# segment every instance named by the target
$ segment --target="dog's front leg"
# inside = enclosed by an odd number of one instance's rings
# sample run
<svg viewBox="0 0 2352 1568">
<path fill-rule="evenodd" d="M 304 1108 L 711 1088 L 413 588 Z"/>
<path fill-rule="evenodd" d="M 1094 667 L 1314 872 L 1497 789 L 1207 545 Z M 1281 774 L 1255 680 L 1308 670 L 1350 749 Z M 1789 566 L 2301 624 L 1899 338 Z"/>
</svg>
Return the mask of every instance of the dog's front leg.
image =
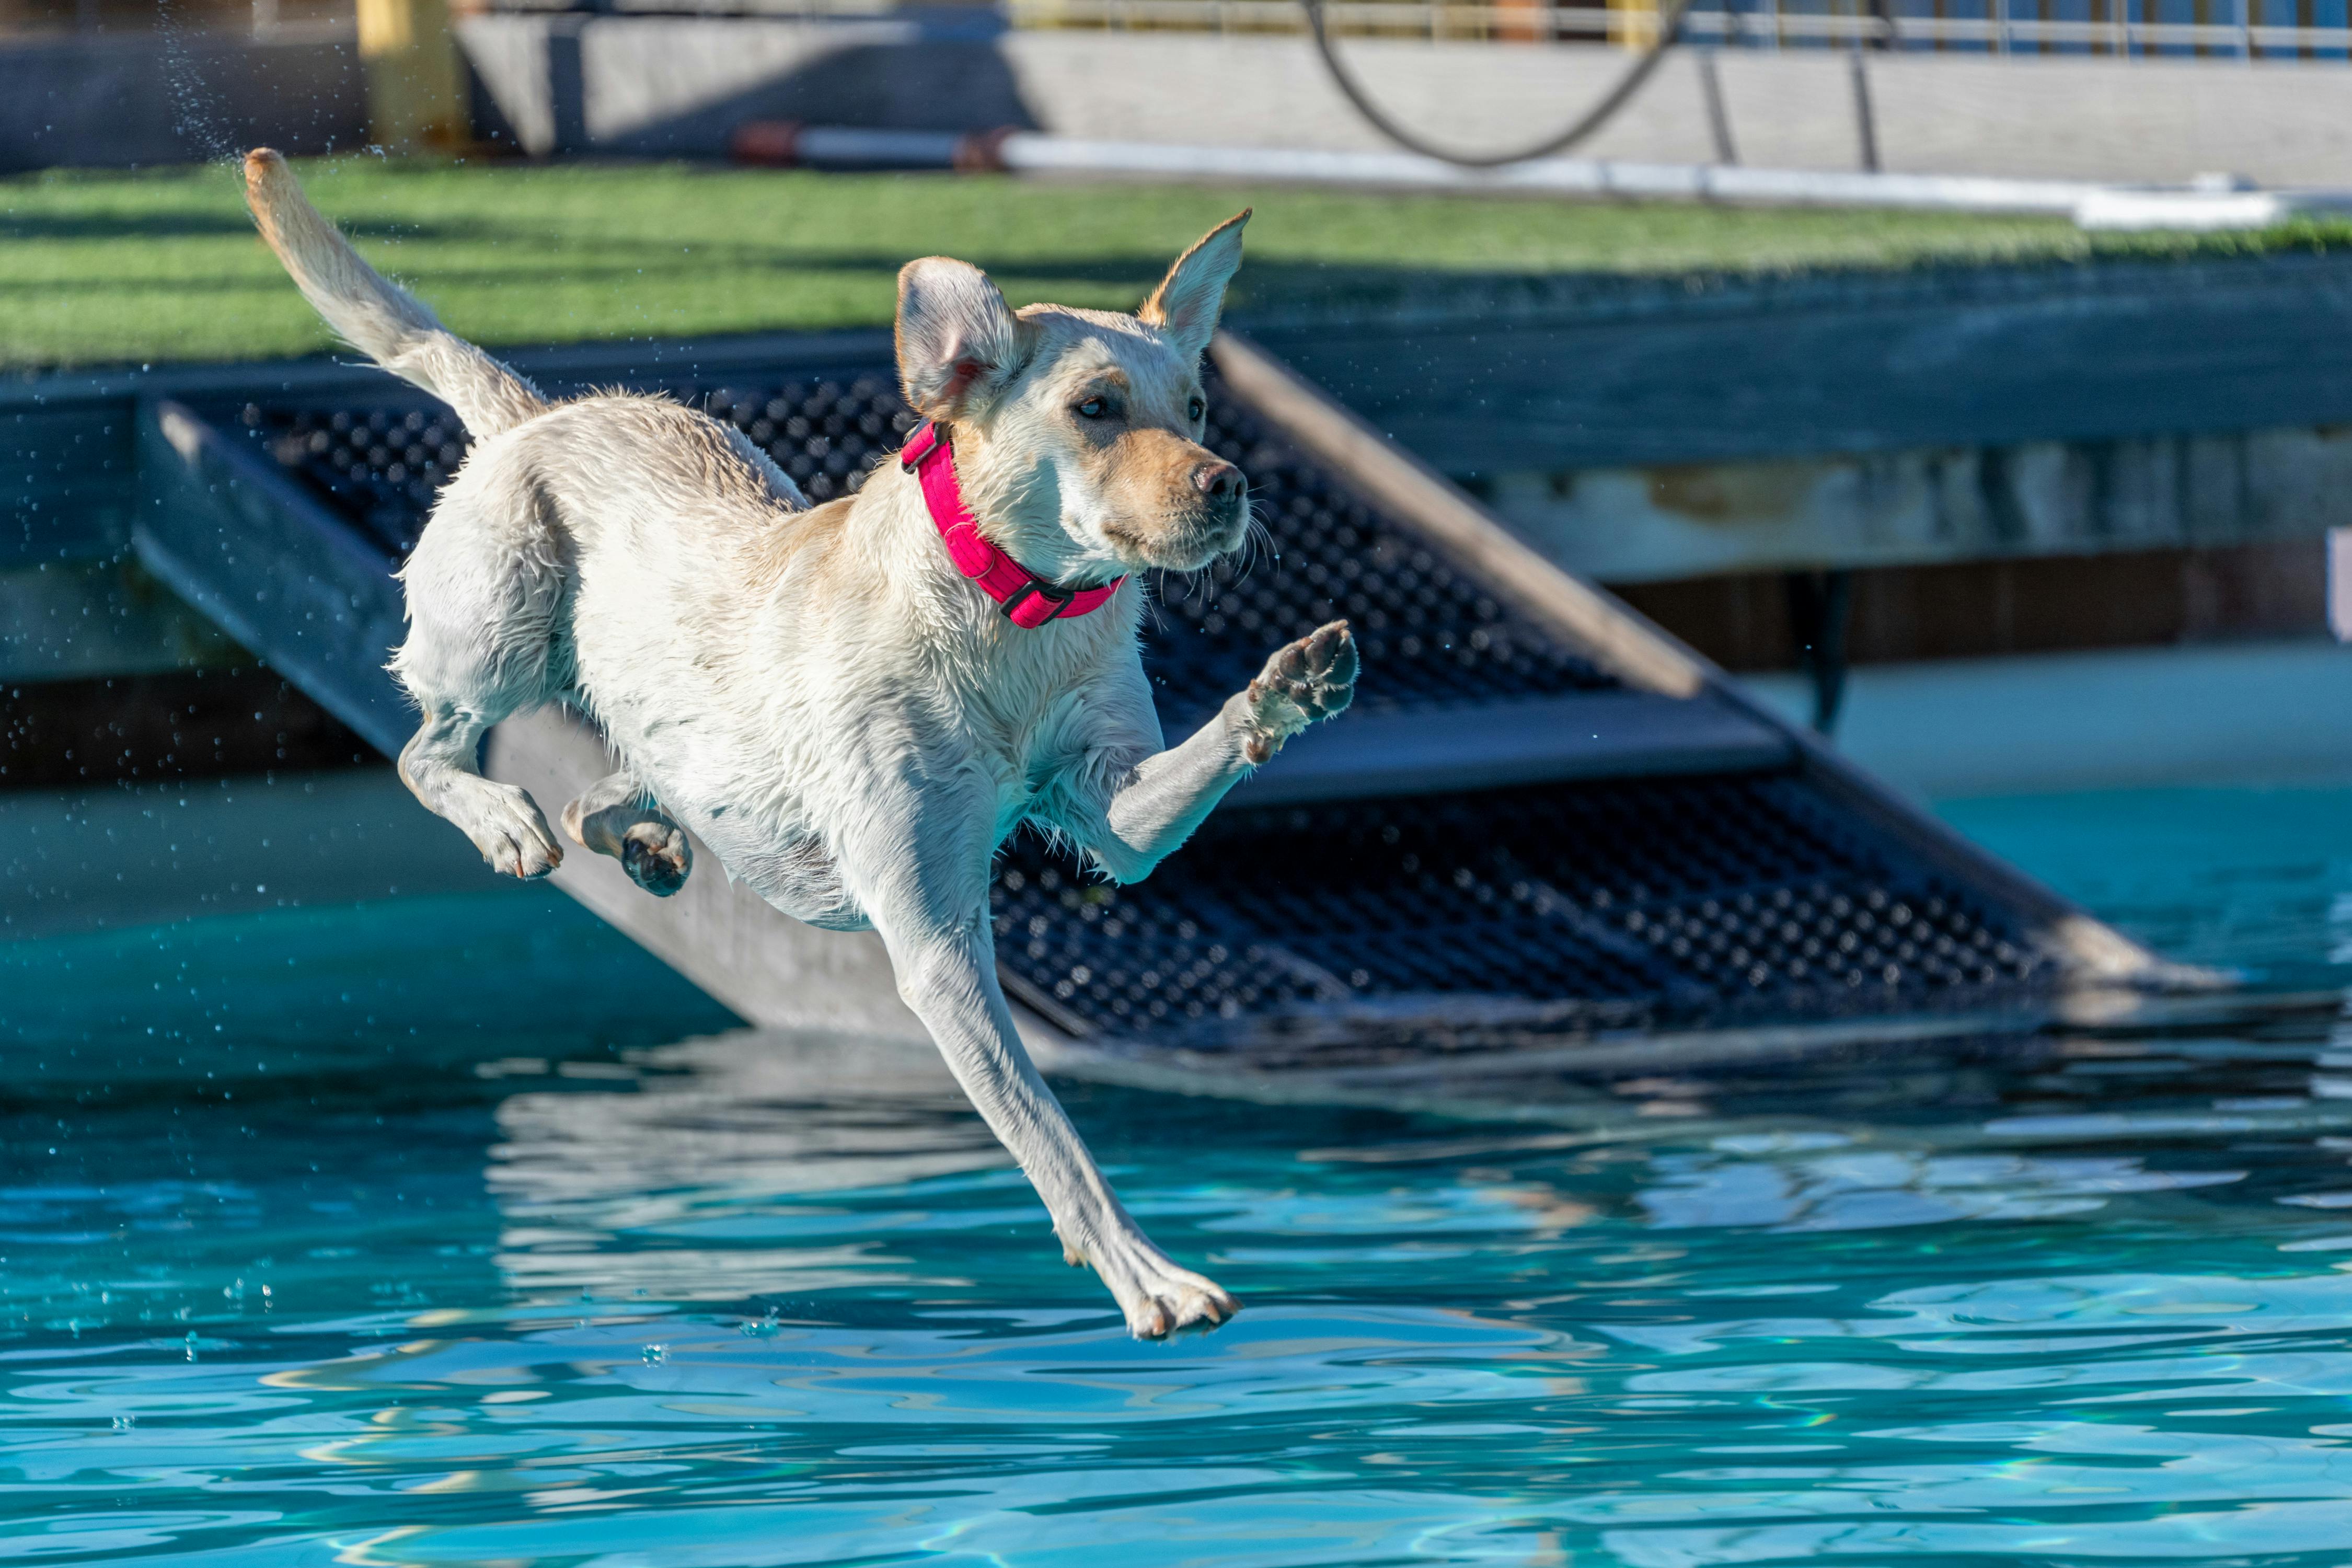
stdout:
<svg viewBox="0 0 2352 1568">
<path fill-rule="evenodd" d="M 985 890 L 989 855 L 984 812 L 971 842 L 944 854 L 945 846 L 900 844 L 888 851 L 896 863 L 861 889 L 864 902 L 891 953 L 900 994 L 929 1032 L 972 1103 L 1023 1169 L 1045 1203 L 1069 1263 L 1091 1265 L 1111 1290 L 1135 1336 L 1152 1339 L 1190 1324 L 1215 1325 L 1237 1311 L 1235 1300 L 1210 1279 L 1176 1265 L 1140 1229 L 1124 1208 L 1021 1043 L 995 973 Z M 944 814 L 933 801 L 923 807 L 932 827 Z"/>
<path fill-rule="evenodd" d="M 1139 881 L 1186 840 L 1234 784 L 1277 752 L 1285 741 L 1312 723 L 1344 711 L 1351 699 L 1360 661 L 1346 621 L 1333 622 L 1276 651 L 1245 690 L 1229 699 L 1218 713 L 1183 743 L 1142 760 L 1108 785 L 1097 822 L 1083 820 L 1084 814 L 1056 813 L 1057 822 L 1088 848 L 1109 874 L 1121 882 Z"/>
<path fill-rule="evenodd" d="M 1218 1325 L 1239 1309 L 1234 1299 L 1212 1280 L 1175 1264 L 1129 1216 L 1021 1043 L 996 977 L 984 913 L 977 910 L 966 921 L 898 935 L 882 926 L 897 965 L 901 995 L 927 1026 L 972 1103 L 1029 1177 L 1053 1220 L 1066 1262 L 1092 1267 L 1116 1299 L 1132 1334 L 1155 1339 L 1189 1324 Z"/>
</svg>

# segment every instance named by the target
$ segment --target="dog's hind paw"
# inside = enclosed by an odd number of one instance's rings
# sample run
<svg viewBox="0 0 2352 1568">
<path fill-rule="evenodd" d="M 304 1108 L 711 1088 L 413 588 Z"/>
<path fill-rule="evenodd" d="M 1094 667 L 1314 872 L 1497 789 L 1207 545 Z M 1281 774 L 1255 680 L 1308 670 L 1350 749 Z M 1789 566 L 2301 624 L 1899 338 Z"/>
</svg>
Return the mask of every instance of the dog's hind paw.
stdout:
<svg viewBox="0 0 2352 1568">
<path fill-rule="evenodd" d="M 569 804 L 562 816 L 565 831 L 586 849 L 615 858 L 636 886 L 656 897 L 667 897 L 680 890 L 688 878 L 692 863 L 690 842 L 683 827 L 659 810 L 641 805 L 634 790 L 622 790 L 608 779 Z"/>
<path fill-rule="evenodd" d="M 520 787 L 478 779 L 479 789 L 471 792 L 446 815 L 464 831 L 492 868 L 528 880 L 546 877 L 562 862 L 561 847 L 531 797 Z"/>
<path fill-rule="evenodd" d="M 668 897 L 684 887 L 691 869 L 692 858 L 689 840 L 683 828 L 663 817 L 650 816 L 631 826 L 622 836 L 621 862 L 626 873 L 643 889 L 657 897 Z"/>
<path fill-rule="evenodd" d="M 1244 693 L 1246 756 L 1253 764 L 1263 764 L 1280 750 L 1283 742 L 1312 723 L 1336 716 L 1350 704 L 1360 660 L 1347 621 L 1333 622 L 1276 651 Z"/>
</svg>

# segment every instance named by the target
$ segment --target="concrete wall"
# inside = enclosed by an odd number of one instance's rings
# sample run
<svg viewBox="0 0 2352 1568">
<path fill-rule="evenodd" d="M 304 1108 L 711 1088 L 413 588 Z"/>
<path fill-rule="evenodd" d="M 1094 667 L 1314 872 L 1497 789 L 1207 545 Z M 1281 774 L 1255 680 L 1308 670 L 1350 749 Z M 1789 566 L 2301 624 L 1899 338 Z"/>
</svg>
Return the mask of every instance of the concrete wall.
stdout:
<svg viewBox="0 0 2352 1568">
<path fill-rule="evenodd" d="M 460 22 L 459 37 L 481 89 L 478 98 L 494 131 L 533 153 L 589 152 L 638 155 L 725 156 L 730 132 L 745 120 L 782 118 L 816 123 L 958 131 L 1009 124 L 1034 126 L 1003 47 L 1017 38 L 991 25 L 977 30 L 908 21 L 798 22 L 730 18 L 485 16 Z"/>
<path fill-rule="evenodd" d="M 2203 171 L 2232 171 L 2274 184 L 2352 184 L 2352 69 L 2343 65 L 2262 65 L 1881 55 L 1866 58 L 1882 164 L 1890 171 L 2129 180 L 2179 180 Z M 1344 103 L 1305 40 L 1066 33 L 1018 34 L 1003 46 L 1039 122 L 1074 135 L 1345 149 L 1388 146 Z M 1370 89 L 1404 121 L 1463 148 L 1507 149 L 1559 126 L 1601 93 L 1622 68 L 1624 57 L 1601 51 L 1364 41 L 1343 46 Z M 1822 51 L 1732 51 L 1717 57 L 1726 105 L 1739 161 L 1755 166 L 1845 169 L 1860 166 L 1860 142 L 1849 68 L 1843 57 Z M 1668 63 L 1637 99 L 1577 155 L 1616 160 L 1706 163 L 1714 157 L 1694 56 Z"/>
<path fill-rule="evenodd" d="M 462 24 L 461 37 L 487 92 L 527 149 L 717 155 L 731 126 L 751 117 L 955 130 L 1015 123 L 1076 136 L 1210 144 L 1367 149 L 1386 145 L 1339 97 L 1303 38 L 1204 35 L 991 31 L 967 16 L 957 23 L 484 16 Z M 2169 182 L 2224 170 L 2273 184 L 2352 184 L 2352 65 L 1882 55 L 1868 58 L 1881 160 L 1889 170 Z M 1558 124 L 1604 89 L 1624 59 L 1605 50 L 1360 41 L 1347 46 L 1362 77 L 1401 117 L 1468 148 L 1512 146 Z M 1723 87 L 1740 161 L 1758 166 L 1855 168 L 1861 147 L 1846 61 L 1824 51 L 1737 51 L 1720 57 Z M 1692 59 L 1672 61 L 1584 154 L 1633 161 L 1706 162 L 1714 156 Z"/>
<path fill-rule="evenodd" d="M 1850 573 L 1844 656 L 1854 666 L 2067 654 L 2109 648 L 2199 646 L 2252 640 L 2327 639 L 2323 539 L 2305 539 L 2194 548 L 2163 548 L 2060 556 L 2000 556 L 1907 566 L 1857 564 Z M 1818 604 L 1802 602 L 1784 572 L 1750 571 L 1670 581 L 1608 584 L 1622 598 L 1724 668 L 1740 672 L 1798 668 L 1819 631 Z"/>
<path fill-rule="evenodd" d="M 244 34 L 184 33 L 0 41 L 0 173 L 64 164 L 113 166 L 185 163 L 225 156 L 264 142 L 298 153 L 356 147 L 367 139 L 363 96 L 354 41 L 339 30 L 322 29 L 314 36 L 259 42 Z"/>
</svg>

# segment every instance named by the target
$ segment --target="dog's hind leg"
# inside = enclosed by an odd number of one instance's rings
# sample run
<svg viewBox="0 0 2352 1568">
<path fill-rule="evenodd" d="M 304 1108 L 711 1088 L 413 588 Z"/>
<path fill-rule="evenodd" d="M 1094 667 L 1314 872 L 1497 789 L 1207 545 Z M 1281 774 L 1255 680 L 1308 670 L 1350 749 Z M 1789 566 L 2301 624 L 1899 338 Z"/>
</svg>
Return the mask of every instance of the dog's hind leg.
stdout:
<svg viewBox="0 0 2352 1568">
<path fill-rule="evenodd" d="M 690 843 L 684 829 L 648 800 L 631 774 L 618 772 L 594 784 L 565 807 L 561 820 L 567 834 L 583 847 L 618 859 L 633 882 L 656 897 L 668 897 L 684 886 L 692 867 Z"/>
<path fill-rule="evenodd" d="M 478 763 L 481 739 L 493 725 L 558 696 L 569 680 L 557 656 L 558 626 L 567 593 L 569 547 L 521 467 L 496 450 L 479 453 L 448 487 L 402 574 L 410 616 L 410 634 L 394 656 L 391 668 L 423 711 L 423 722 L 398 759 L 401 776 L 423 805 L 463 830 L 493 868 L 528 879 L 544 876 L 561 863 L 562 849 L 539 808 L 523 789 L 482 777 Z"/>
<path fill-rule="evenodd" d="M 521 788 L 482 777 L 478 762 L 481 741 L 494 721 L 447 700 L 428 700 L 424 723 L 402 750 L 398 762 L 399 775 L 423 805 L 463 830 L 492 868 L 530 880 L 550 874 L 562 859 L 560 846 L 532 798 Z"/>
</svg>

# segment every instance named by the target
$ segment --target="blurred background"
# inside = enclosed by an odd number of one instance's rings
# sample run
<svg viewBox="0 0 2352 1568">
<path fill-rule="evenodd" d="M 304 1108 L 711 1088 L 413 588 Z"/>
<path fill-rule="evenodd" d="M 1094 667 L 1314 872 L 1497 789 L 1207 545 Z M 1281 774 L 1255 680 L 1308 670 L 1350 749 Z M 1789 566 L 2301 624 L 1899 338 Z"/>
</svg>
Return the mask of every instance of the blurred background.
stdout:
<svg viewBox="0 0 2352 1568">
<path fill-rule="evenodd" d="M 200 150 L 168 139 L 173 111 L 220 115 L 219 131 L 262 124 L 290 151 L 486 142 L 535 153 L 720 156 L 745 119 L 963 132 L 1003 127 L 1199 144 L 1339 149 L 1381 145 L 1312 59 L 1303 11 L 1289 0 L 1005 0 L 1003 4 L 625 0 L 592 5 L 298 0 L 11 0 L 1 15 L 12 107 L 0 125 L 0 167 L 167 162 Z M 2150 181 L 2227 174 L 2273 185 L 2339 182 L 2345 66 L 2352 38 L 2341 0 L 1705 0 L 1676 16 L 1687 49 L 1580 151 L 1601 158 Z M 1332 0 L 1327 21 L 1377 97 L 1432 137 L 1486 152 L 1517 143 L 1598 96 L 1628 52 L 1656 41 L 1656 5 Z M 205 96 L 163 79 L 173 57 L 205 72 Z M 2246 72 L 2215 65 L 2318 68 Z"/>
</svg>

